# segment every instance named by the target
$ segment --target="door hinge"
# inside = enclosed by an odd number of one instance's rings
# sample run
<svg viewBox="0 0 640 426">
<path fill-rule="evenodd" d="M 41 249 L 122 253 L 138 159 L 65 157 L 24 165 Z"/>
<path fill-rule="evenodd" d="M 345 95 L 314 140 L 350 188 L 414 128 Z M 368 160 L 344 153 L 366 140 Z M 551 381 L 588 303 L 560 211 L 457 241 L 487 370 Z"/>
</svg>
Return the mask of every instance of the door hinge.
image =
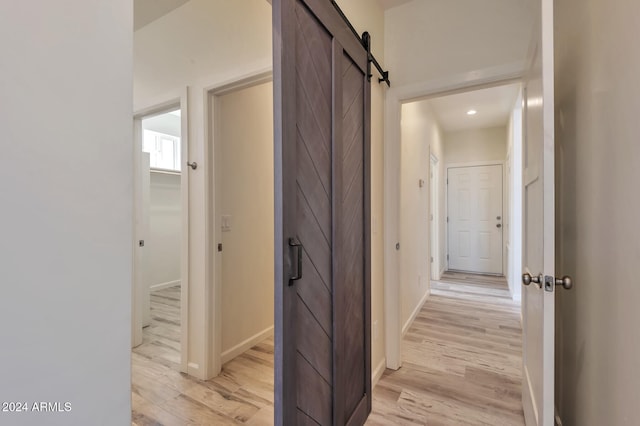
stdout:
<svg viewBox="0 0 640 426">
<path fill-rule="evenodd" d="M 218 252 L 222 252 L 223 248 L 222 247 L 222 243 L 218 243 L 217 246 L 217 248 Z"/>
</svg>

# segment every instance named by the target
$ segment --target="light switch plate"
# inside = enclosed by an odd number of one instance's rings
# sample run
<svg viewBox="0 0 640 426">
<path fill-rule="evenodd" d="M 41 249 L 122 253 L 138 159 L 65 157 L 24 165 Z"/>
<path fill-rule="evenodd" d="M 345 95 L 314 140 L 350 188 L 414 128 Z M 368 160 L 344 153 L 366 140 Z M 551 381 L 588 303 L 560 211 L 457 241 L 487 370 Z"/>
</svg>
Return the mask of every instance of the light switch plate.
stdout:
<svg viewBox="0 0 640 426">
<path fill-rule="evenodd" d="M 229 215 L 222 215 L 221 218 L 221 228 L 222 232 L 227 232 L 231 231 L 231 216 Z"/>
</svg>

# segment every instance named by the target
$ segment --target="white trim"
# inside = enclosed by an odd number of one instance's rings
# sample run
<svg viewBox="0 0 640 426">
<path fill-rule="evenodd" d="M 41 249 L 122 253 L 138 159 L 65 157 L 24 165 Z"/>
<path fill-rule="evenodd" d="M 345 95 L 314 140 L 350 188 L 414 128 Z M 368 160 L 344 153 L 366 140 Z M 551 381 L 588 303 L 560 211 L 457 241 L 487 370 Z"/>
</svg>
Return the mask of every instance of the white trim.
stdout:
<svg viewBox="0 0 640 426">
<path fill-rule="evenodd" d="M 156 291 L 176 286 L 181 284 L 181 280 L 175 280 L 173 281 L 172 281 L 156 284 L 150 286 L 150 291 Z"/>
<path fill-rule="evenodd" d="M 204 155 L 206 160 L 203 168 L 206 177 L 204 185 L 205 199 L 205 274 L 204 314 L 206 319 L 203 329 L 205 370 L 200 377 L 208 379 L 219 374 L 223 363 L 222 344 L 222 276 L 221 257 L 218 253 L 216 246 L 221 239 L 221 224 L 217 210 L 220 179 L 215 176 L 221 170 L 218 164 L 220 160 L 217 150 L 217 128 L 214 123 L 218 120 L 216 106 L 219 96 L 267 82 L 272 81 L 272 67 L 258 69 L 252 72 L 235 77 L 216 81 L 203 85 L 204 141 Z M 210 261 L 215 255 L 215 262 Z"/>
<path fill-rule="evenodd" d="M 388 368 L 397 369 L 401 367 L 401 299 L 399 281 L 399 253 L 394 246 L 400 242 L 399 237 L 400 154 L 401 132 L 400 122 L 401 114 L 401 104 L 413 100 L 507 84 L 521 80 L 526 65 L 521 61 L 510 64 L 462 73 L 415 84 L 391 88 L 386 93 L 385 106 L 384 165 L 384 248 L 385 346 L 385 352 Z"/>
<path fill-rule="evenodd" d="M 475 161 L 467 162 L 447 163 L 445 166 L 447 171 L 450 168 L 479 167 L 486 166 L 499 165 L 503 166 L 503 170 L 505 165 L 505 161 L 497 160 L 492 161 Z"/>
<path fill-rule="evenodd" d="M 408 319 L 403 326 L 402 331 L 402 337 L 404 337 L 415 320 L 415 319 L 421 310 L 423 306 L 427 300 L 431 292 L 427 291 L 422 298 Z"/>
<path fill-rule="evenodd" d="M 376 388 L 375 387 L 381 378 L 386 369 L 386 360 L 387 359 L 383 358 L 376 367 L 372 373 L 372 388 Z"/>
<path fill-rule="evenodd" d="M 440 224 L 440 218 L 439 213 L 440 209 L 439 202 L 440 196 L 439 191 L 440 187 L 439 164 L 439 159 L 430 146 L 429 173 L 429 209 L 430 215 L 429 238 L 429 255 L 432 260 L 430 263 L 430 280 L 439 280 L 441 277 L 439 264 L 441 264 L 440 255 L 440 240 L 439 236 Z"/>
<path fill-rule="evenodd" d="M 221 359 L 221 363 L 224 364 L 228 362 L 250 349 L 264 340 L 272 336 L 274 331 L 274 326 L 271 326 L 266 329 L 250 337 L 242 342 L 227 350 L 221 353 L 220 357 Z"/>
</svg>

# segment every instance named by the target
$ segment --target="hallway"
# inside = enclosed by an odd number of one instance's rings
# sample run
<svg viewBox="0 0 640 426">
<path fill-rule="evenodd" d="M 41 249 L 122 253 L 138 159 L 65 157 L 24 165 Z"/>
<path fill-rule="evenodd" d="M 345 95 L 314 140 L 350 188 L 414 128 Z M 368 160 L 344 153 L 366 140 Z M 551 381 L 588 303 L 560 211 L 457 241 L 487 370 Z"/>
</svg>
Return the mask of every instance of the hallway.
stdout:
<svg viewBox="0 0 640 426">
<path fill-rule="evenodd" d="M 373 410 L 367 425 L 411 424 L 446 425 L 524 425 L 521 401 L 521 339 L 520 306 L 511 300 L 504 277 L 493 277 L 446 272 L 440 282 L 432 282 L 432 293 L 403 340 L 403 367 L 397 371 L 387 370 L 373 391 Z"/>
<path fill-rule="evenodd" d="M 432 283 L 432 293 L 403 341 L 403 367 L 397 371 L 387 370 L 373 391 L 373 410 L 367 425 L 415 424 L 422 425 L 524 425 L 521 403 L 521 344 L 520 307 L 511 300 L 504 278 L 447 272 L 439 282 Z M 157 335 L 174 335 L 179 332 L 178 302 L 179 292 L 168 289 L 154 294 L 152 301 L 153 322 L 145 331 L 145 341 L 133 354 L 133 425 L 238 424 L 269 425 L 273 423 L 273 339 L 269 339 L 225 365 L 220 376 L 205 382 L 179 373 L 179 354 L 176 343 Z"/>
</svg>

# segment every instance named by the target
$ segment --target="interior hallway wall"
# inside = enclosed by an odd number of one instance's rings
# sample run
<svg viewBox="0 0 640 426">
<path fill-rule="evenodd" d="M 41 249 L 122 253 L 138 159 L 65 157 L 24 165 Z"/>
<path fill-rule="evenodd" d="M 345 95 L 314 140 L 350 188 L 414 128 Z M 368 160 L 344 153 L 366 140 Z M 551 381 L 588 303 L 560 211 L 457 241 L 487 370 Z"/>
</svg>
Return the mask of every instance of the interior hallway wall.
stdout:
<svg viewBox="0 0 640 426">
<path fill-rule="evenodd" d="M 443 145 L 441 132 L 428 101 L 403 104 L 401 114 L 401 157 L 400 260 L 401 303 L 402 329 L 404 333 L 428 296 L 430 285 L 430 270 L 429 247 L 430 242 L 429 199 L 430 151 L 440 159 L 443 159 Z M 441 160 L 438 164 L 439 183 L 445 182 Z"/>
<path fill-rule="evenodd" d="M 638 195 L 640 153 L 638 112 L 640 108 L 640 58 L 636 43 L 640 13 L 640 3 L 621 0 L 555 0 L 556 27 L 556 205 L 556 275 L 572 275 L 575 284 L 572 290 L 557 289 L 556 372 L 556 402 L 564 426 L 624 425 L 637 423 L 640 397 L 640 334 L 636 331 L 640 319 L 637 265 L 640 258 L 640 199 Z"/>
<path fill-rule="evenodd" d="M 445 159 L 447 164 L 491 161 L 504 162 L 506 157 L 507 149 L 507 129 L 503 126 L 489 128 L 473 129 L 451 132 L 444 133 L 444 143 Z"/>
<path fill-rule="evenodd" d="M 3 199 L 0 226 L 0 262 L 2 295 L 0 299 L 0 401 L 29 403 L 28 412 L 0 413 L 0 423 L 14 425 L 123 425 L 131 423 L 130 367 L 133 230 L 132 92 L 132 9 L 131 0 L 69 0 L 62 3 L 45 0 L 23 2 L 0 2 L 0 127 L 3 133 L 0 160 L 0 193 Z M 33 412 L 33 402 L 58 402 L 63 412 Z"/>
<path fill-rule="evenodd" d="M 219 125 L 216 137 L 219 146 L 215 153 L 221 156 L 216 162 L 221 168 L 216 188 L 220 190 L 220 201 L 218 213 L 228 217 L 229 228 L 221 233 L 223 249 L 221 254 L 222 274 L 222 353 L 224 362 L 255 345 L 259 339 L 272 332 L 274 320 L 274 209 L 273 102 L 273 84 L 269 82 L 220 96 L 215 108 Z"/>
<path fill-rule="evenodd" d="M 180 284 L 181 276 L 181 235 L 182 231 L 181 214 L 181 176 L 177 174 L 170 174 L 161 172 L 151 171 L 150 176 L 149 201 L 149 235 L 147 244 L 144 246 L 148 248 L 148 259 L 146 263 L 150 269 L 148 273 L 150 290 L 158 289 L 169 286 Z"/>
<path fill-rule="evenodd" d="M 391 70 L 395 87 L 447 78 L 453 75 L 467 75 L 470 71 L 514 65 L 519 69 L 523 68 L 529 44 L 533 22 L 528 1 L 485 0 L 481 2 L 474 0 L 414 0 L 400 6 L 389 9 L 385 14 L 385 34 L 386 66 Z"/>
</svg>

